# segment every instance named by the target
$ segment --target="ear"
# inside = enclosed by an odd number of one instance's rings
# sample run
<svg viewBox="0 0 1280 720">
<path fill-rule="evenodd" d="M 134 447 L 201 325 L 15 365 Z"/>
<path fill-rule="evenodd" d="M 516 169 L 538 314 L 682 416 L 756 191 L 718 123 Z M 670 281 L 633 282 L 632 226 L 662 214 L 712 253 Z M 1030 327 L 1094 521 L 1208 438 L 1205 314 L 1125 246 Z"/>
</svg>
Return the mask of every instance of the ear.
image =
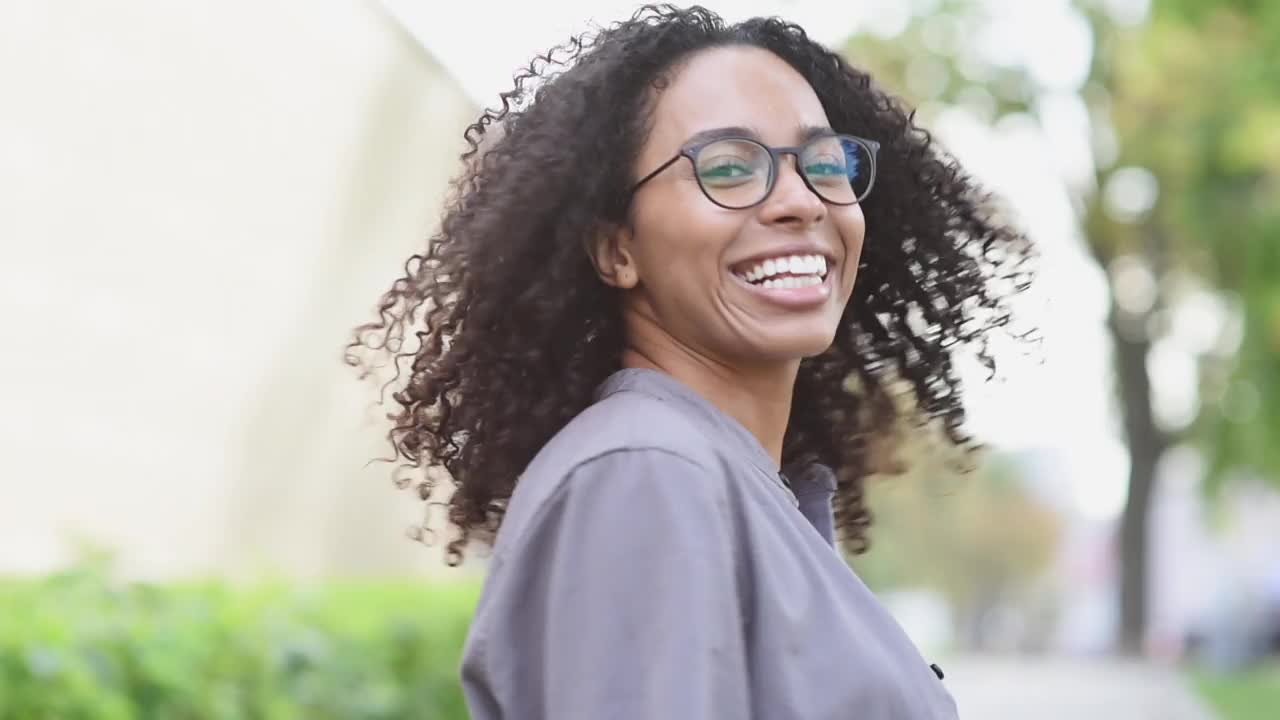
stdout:
<svg viewBox="0 0 1280 720">
<path fill-rule="evenodd" d="M 588 251 L 599 278 L 608 285 L 622 289 L 633 289 L 639 282 L 639 275 L 632 250 L 633 236 L 629 228 L 621 225 L 610 225 L 601 228 L 591 242 Z"/>
</svg>

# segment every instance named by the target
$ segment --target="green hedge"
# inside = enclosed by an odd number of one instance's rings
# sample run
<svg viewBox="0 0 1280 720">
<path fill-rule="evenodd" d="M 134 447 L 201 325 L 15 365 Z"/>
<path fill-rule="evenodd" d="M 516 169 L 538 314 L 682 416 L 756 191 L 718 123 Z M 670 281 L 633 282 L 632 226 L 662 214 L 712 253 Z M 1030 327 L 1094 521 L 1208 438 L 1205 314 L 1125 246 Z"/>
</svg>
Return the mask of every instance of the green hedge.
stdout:
<svg viewBox="0 0 1280 720">
<path fill-rule="evenodd" d="M 1205 670 L 1196 671 L 1193 675 L 1195 686 L 1224 720 L 1275 720 L 1280 714 L 1280 660 L 1274 660 L 1251 669 L 1228 674 L 1215 673 Z"/>
<path fill-rule="evenodd" d="M 237 589 L 222 583 L 117 585 L 101 571 L 82 569 L 36 581 L 0 581 L 0 720 L 150 719 L 197 720 L 229 718 L 386 719 L 417 718 L 447 720 L 467 718 L 456 674 L 466 627 L 478 595 L 478 584 L 432 585 L 416 582 L 382 583 L 330 583 L 305 587 L 272 582 Z"/>
</svg>

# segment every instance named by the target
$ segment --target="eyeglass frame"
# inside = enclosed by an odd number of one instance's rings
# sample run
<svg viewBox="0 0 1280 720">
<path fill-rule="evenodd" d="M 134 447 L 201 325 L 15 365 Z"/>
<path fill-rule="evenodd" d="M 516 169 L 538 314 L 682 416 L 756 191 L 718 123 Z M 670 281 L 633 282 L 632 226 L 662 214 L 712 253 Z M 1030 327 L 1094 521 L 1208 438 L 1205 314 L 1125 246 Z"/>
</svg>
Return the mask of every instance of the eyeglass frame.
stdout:
<svg viewBox="0 0 1280 720">
<path fill-rule="evenodd" d="M 797 146 L 770 146 L 753 137 L 734 135 L 701 139 L 683 146 L 675 155 L 634 184 L 630 190 L 631 197 L 645 184 L 683 158 L 688 158 L 693 166 L 695 179 L 703 195 L 712 203 L 722 208 L 732 210 L 750 209 L 766 201 L 775 187 L 783 155 L 791 155 L 797 159 L 797 173 L 808 189 L 823 202 L 842 207 L 858 204 L 870 195 L 875 183 L 877 167 L 877 154 L 881 144 L 877 141 L 842 133 L 831 133 L 816 136 Z M 697 169 L 696 157 L 704 149 L 713 144 L 726 141 L 741 141 L 753 144 L 765 150 L 771 157 L 771 171 L 765 192 L 757 202 L 740 207 L 730 206 L 715 200 L 707 190 Z M 863 146 L 869 152 L 871 177 L 862 195 L 847 203 L 831 201 L 815 188 L 798 164 L 802 152 L 814 142 L 832 137 L 847 138 Z"/>
</svg>

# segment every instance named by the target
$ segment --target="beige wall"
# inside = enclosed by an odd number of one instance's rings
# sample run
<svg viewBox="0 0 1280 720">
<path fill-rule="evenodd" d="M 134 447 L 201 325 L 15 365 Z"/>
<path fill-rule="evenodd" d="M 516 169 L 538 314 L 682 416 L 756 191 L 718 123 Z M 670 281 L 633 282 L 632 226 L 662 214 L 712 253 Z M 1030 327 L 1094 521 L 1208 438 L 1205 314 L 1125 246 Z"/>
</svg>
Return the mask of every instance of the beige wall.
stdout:
<svg viewBox="0 0 1280 720">
<path fill-rule="evenodd" d="M 362 320 L 407 253 L 422 245 L 439 213 L 439 203 L 474 107 L 436 65 L 372 0 L 261 0 L 194 4 L 152 0 L 29 2 L 0 3 L 0 321 L 0 572 L 45 570 L 71 560 L 78 537 L 117 549 L 122 570 L 131 574 L 162 575 L 280 568 L 294 574 L 398 572 L 436 568 L 439 555 L 405 540 L 405 528 L 421 515 L 417 501 L 391 487 L 386 466 L 363 467 L 385 447 L 367 422 L 371 388 L 358 384 L 339 358 L 348 327 Z"/>
</svg>

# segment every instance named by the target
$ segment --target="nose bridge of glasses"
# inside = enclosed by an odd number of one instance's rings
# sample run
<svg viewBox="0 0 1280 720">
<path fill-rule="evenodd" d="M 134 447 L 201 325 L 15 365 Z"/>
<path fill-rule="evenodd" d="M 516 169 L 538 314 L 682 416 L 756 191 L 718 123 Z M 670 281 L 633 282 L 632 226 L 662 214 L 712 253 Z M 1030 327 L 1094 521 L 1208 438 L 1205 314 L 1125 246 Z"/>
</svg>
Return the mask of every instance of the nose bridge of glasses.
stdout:
<svg viewBox="0 0 1280 720">
<path fill-rule="evenodd" d="M 815 190 L 806 176 L 802 164 L 802 155 L 807 148 L 803 147 L 777 147 L 771 148 L 773 183 L 775 187 L 781 179 L 785 168 L 789 168 L 795 179 L 800 181 L 808 192 L 816 194 Z M 790 162 L 786 162 L 786 156 L 790 156 Z"/>
<path fill-rule="evenodd" d="M 785 156 L 791 156 L 793 167 L 798 170 L 800 167 L 800 162 L 801 154 L 805 151 L 806 147 L 771 147 L 770 152 L 775 164 L 782 165 Z"/>
<path fill-rule="evenodd" d="M 802 158 L 805 147 L 777 147 L 769 149 L 773 166 L 769 186 L 764 199 L 778 194 L 780 190 L 786 195 L 785 204 L 790 206 L 797 201 L 804 205 L 823 206 L 824 198 L 803 171 Z M 785 156 L 790 156 L 790 162 L 785 161 Z"/>
<path fill-rule="evenodd" d="M 785 168 L 789 166 L 793 173 L 803 179 L 801 160 L 802 147 L 767 147 L 770 158 L 772 180 L 775 185 L 781 177 Z M 790 163 L 785 159 L 790 155 Z"/>
</svg>

